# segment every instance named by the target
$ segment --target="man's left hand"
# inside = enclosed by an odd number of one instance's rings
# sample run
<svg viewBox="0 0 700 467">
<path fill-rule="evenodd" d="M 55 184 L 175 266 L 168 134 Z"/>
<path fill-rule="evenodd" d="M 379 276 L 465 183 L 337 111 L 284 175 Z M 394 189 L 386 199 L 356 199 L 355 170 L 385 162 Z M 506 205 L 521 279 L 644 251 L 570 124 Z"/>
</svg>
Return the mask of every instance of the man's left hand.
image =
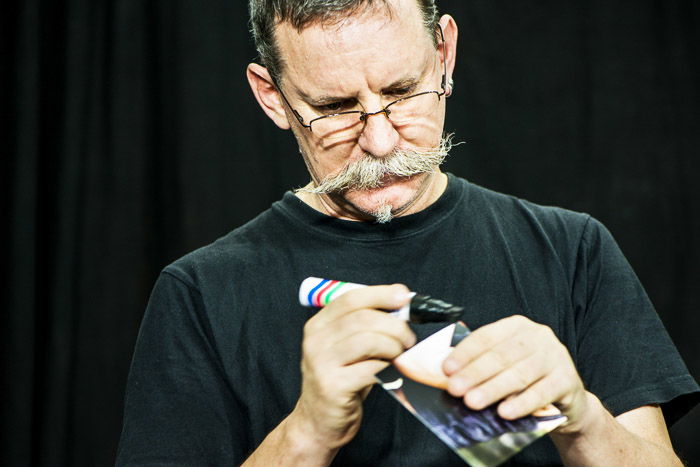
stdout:
<svg viewBox="0 0 700 467">
<path fill-rule="evenodd" d="M 568 351 L 549 327 L 536 323 L 525 317 L 515 315 L 479 328 L 457 345 L 453 352 L 444 360 L 443 369 L 449 377 L 448 390 L 453 396 L 462 397 L 469 408 L 479 410 L 500 401 L 498 414 L 505 419 L 513 419 L 529 415 L 551 403 L 558 407 L 569 420 L 558 429 L 560 433 L 580 431 L 589 398 Z"/>
</svg>

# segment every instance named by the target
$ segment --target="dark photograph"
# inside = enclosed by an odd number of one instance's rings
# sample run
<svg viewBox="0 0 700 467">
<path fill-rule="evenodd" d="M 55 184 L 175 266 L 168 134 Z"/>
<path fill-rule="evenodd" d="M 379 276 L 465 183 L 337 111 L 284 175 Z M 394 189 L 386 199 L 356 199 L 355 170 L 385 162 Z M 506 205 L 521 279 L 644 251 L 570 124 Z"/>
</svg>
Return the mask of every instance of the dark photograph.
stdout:
<svg viewBox="0 0 700 467">
<path fill-rule="evenodd" d="M 481 410 L 470 410 L 461 398 L 453 397 L 445 391 L 447 378 L 442 371 L 441 364 L 452 348 L 468 335 L 468 328 L 462 323 L 456 323 L 446 327 L 423 340 L 396 358 L 391 366 L 377 374 L 377 378 L 385 389 L 439 438 L 473 467 L 489 467 L 499 465 L 537 439 L 551 431 L 566 420 L 554 406 L 541 409 L 528 416 L 513 420 L 506 420 L 498 415 L 496 404 Z"/>
</svg>

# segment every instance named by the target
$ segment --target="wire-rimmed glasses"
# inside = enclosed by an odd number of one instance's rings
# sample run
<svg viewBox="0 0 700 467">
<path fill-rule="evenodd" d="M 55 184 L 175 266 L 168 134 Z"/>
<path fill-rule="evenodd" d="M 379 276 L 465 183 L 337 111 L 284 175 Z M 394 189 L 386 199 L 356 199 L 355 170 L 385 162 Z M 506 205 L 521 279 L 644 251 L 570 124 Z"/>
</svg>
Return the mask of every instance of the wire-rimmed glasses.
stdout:
<svg viewBox="0 0 700 467">
<path fill-rule="evenodd" d="M 324 139 L 354 139 L 361 134 L 368 118 L 383 113 L 395 125 L 403 125 L 420 119 L 433 113 L 442 96 L 446 95 L 446 62 L 443 30 L 438 24 L 438 29 L 443 46 L 443 62 L 444 68 L 441 83 L 441 91 L 435 90 L 422 91 L 390 102 L 380 110 L 375 112 L 367 112 L 358 109 L 326 114 L 312 119 L 306 124 L 303 117 L 292 107 L 284 94 L 281 90 L 280 86 L 276 85 L 285 102 L 302 126 L 318 137 Z"/>
</svg>

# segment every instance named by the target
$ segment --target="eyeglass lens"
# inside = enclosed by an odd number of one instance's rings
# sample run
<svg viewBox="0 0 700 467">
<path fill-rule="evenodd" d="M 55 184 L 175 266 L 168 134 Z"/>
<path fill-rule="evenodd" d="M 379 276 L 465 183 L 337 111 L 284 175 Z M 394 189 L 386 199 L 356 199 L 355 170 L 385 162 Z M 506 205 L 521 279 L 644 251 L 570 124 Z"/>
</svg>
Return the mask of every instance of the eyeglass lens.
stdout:
<svg viewBox="0 0 700 467">
<path fill-rule="evenodd" d="M 427 92 L 429 93 L 415 95 L 390 103 L 386 108 L 388 117 L 393 123 L 398 125 L 408 123 L 424 117 L 432 113 L 439 102 L 439 96 L 437 92 Z M 361 112 L 348 113 L 330 116 L 311 122 L 311 130 L 317 137 L 328 139 L 355 138 L 362 132 L 365 123 L 360 120 Z M 381 114 L 370 118 L 382 118 Z"/>
</svg>

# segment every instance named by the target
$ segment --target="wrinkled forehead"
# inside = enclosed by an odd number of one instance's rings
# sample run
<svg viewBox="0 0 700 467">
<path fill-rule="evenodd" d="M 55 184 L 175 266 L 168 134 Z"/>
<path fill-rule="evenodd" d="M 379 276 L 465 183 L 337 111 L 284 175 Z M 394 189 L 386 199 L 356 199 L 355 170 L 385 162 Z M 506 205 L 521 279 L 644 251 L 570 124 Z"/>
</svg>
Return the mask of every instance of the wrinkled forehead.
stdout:
<svg viewBox="0 0 700 467">
<path fill-rule="evenodd" d="M 364 84 L 371 87 L 400 78 L 402 75 L 421 72 L 435 52 L 433 41 L 423 23 L 422 16 L 415 0 L 397 1 L 385 5 L 378 3 L 353 12 L 348 16 L 324 23 L 314 23 L 298 31 L 290 23 L 279 23 L 276 28 L 276 42 L 283 65 L 282 80 L 312 91 L 341 91 L 352 92 L 353 88 Z"/>
</svg>

